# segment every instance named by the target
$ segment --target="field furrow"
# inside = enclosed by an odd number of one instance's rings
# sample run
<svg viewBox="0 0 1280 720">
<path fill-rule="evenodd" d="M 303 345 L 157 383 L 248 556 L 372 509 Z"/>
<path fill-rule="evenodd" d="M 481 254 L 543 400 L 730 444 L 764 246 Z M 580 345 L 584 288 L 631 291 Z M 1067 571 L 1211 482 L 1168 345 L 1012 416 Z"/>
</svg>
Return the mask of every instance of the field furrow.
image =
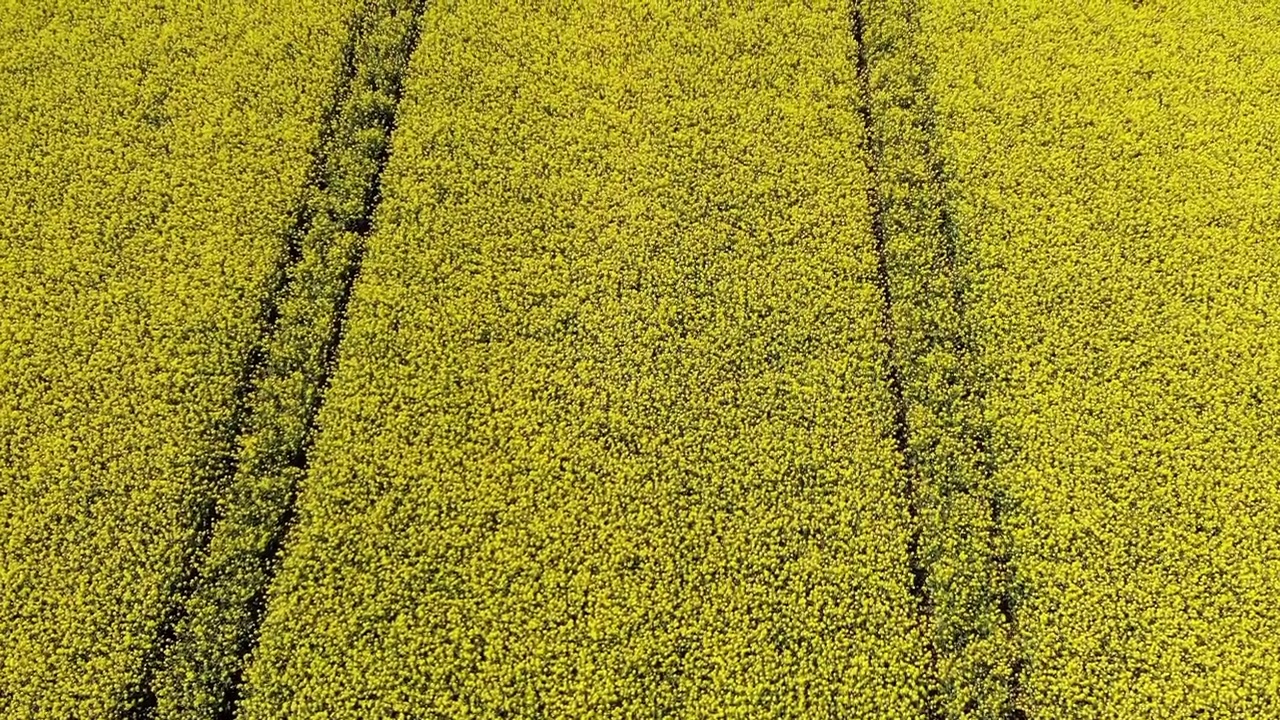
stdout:
<svg viewBox="0 0 1280 720">
<path fill-rule="evenodd" d="M 967 312 L 970 292 L 965 274 L 969 237 L 958 231 L 951 205 L 956 188 L 949 187 L 935 132 L 936 112 L 931 94 L 927 37 L 921 34 L 918 2 L 914 0 L 864 0 L 854 3 L 874 178 L 875 230 L 891 324 L 891 356 L 900 398 L 901 450 L 909 480 L 909 497 L 916 520 L 913 561 L 928 623 L 926 632 L 934 663 L 933 682 L 927 691 L 930 715 L 951 718 L 1006 718 L 1016 710 L 1018 666 L 1013 635 L 1008 536 L 1001 523 L 1007 508 L 1007 494 L 993 478 L 989 440 L 992 427 L 981 411 L 989 381 L 977 356 L 981 335 Z"/>
<path fill-rule="evenodd" d="M 306 473 L 314 423 L 335 358 L 352 284 L 359 268 L 384 165 L 406 65 L 416 38 L 423 0 L 371 0 L 352 22 L 333 110 L 324 128 L 315 175 L 305 201 L 293 251 L 266 333 L 262 363 L 254 378 L 230 483 L 220 498 L 209 537 L 188 592 L 180 594 L 181 607 L 155 681 L 147 683 L 143 712 L 156 718 L 196 720 L 234 716 L 244 665 L 263 615 L 267 588 L 278 565 L 280 544 L 292 518 L 297 479 Z"/>
</svg>

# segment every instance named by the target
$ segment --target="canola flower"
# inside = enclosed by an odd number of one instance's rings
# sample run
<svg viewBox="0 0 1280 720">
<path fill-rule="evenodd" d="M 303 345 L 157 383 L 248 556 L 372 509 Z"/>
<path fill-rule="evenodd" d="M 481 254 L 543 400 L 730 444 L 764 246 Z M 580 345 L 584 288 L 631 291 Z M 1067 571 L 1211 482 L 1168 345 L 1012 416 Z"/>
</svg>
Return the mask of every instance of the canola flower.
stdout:
<svg viewBox="0 0 1280 720">
<path fill-rule="evenodd" d="M 1280 9 L 1275 4 L 1238 2 L 1042 2 L 1035 0 L 926 0 L 919 3 L 920 33 L 936 110 L 937 146 L 950 175 L 958 234 L 965 244 L 970 319 L 985 374 L 984 412 L 991 429 L 992 481 L 1008 495 L 1014 625 L 1019 659 L 1016 705 L 1027 718 L 1259 718 L 1280 716 L 1280 442 L 1275 421 L 1280 404 L 1280 293 L 1280 160 L 1273 133 L 1280 106 Z"/>
<path fill-rule="evenodd" d="M 375 230 L 354 293 L 336 374 L 320 416 L 320 435 L 248 674 L 242 716 L 417 717 L 919 717 L 924 653 L 907 565 L 908 521 L 896 455 L 867 194 L 869 182 L 848 7 L 842 3 L 789 4 L 516 3 L 431 2 L 402 102 Z"/>
<path fill-rule="evenodd" d="M 0 14 L 0 437 L 0 716 L 7 718 L 113 718 L 138 707 L 174 605 L 231 460 L 243 376 L 263 325 L 263 310 L 276 284 L 293 208 L 305 184 L 353 2 L 136 3 L 71 1 L 8 3 Z"/>
<path fill-rule="evenodd" d="M 664 3 L 647 0 L 378 0 L 133 4 L 12 2 L 0 16 L 0 585 L 0 716 L 17 718 L 566 717 L 1280 718 L 1280 509 L 1277 478 L 1279 212 L 1280 10 L 1258 2 L 967 0 Z"/>
</svg>

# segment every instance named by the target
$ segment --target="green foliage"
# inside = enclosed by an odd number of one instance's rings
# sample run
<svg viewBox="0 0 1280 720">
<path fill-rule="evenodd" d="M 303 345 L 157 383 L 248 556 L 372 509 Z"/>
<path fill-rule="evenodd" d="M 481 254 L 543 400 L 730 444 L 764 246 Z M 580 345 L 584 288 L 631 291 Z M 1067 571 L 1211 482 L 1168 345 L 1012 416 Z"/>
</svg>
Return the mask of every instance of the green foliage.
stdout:
<svg viewBox="0 0 1280 720">
<path fill-rule="evenodd" d="M 241 436 L 236 474 L 220 501 L 220 512 L 195 585 L 156 684 L 157 719 L 212 718 L 226 714 L 261 612 L 259 605 L 273 572 L 272 550 L 279 544 L 305 455 L 311 421 L 317 408 L 339 326 L 338 316 L 364 241 L 358 232 L 367 224 L 374 188 L 417 18 L 418 0 L 373 0 L 354 23 L 335 113 L 319 153 L 320 173 L 305 210 L 307 230 L 299 241 L 300 255 L 279 304 L 279 318 L 268 341 L 266 359 L 254 387 L 246 431 Z"/>
<path fill-rule="evenodd" d="M 1273 133 L 1280 106 L 1280 8 L 1273 3 L 1179 2 L 929 0 L 922 3 L 921 30 L 929 55 L 929 88 L 937 103 L 939 147 L 954 181 L 958 233 L 969 246 L 970 320 L 980 331 L 979 361 L 990 373 L 985 412 L 992 429 L 993 480 L 1010 495 L 1017 635 L 1024 662 L 1018 704 L 1030 718 L 1255 718 L 1280 716 L 1280 442 L 1276 422 L 1280 385 L 1280 287 L 1280 158 Z"/>
<path fill-rule="evenodd" d="M 907 569 L 908 522 L 894 450 L 869 217 L 853 40 L 844 3 L 727 5 L 584 3 L 437 2 L 428 7 L 399 119 L 378 226 L 358 280 L 335 379 L 320 414 L 321 431 L 249 674 L 243 717 L 919 717 L 924 656 Z"/>
<path fill-rule="evenodd" d="M 133 704 L 199 535 L 227 466 L 245 360 L 260 334 L 262 305 L 276 280 L 292 208 L 304 183 L 350 10 L 343 2 L 137 2 L 7 3 L 0 17 L 0 403 L 0 715 L 6 718 L 112 718 Z"/>
</svg>

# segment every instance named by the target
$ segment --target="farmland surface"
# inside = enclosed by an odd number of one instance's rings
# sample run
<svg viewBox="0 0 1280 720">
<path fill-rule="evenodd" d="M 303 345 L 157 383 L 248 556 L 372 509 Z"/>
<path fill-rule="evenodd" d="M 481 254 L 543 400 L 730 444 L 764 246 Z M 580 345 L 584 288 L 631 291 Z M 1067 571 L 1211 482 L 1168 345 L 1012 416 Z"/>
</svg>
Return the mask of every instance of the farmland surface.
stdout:
<svg viewBox="0 0 1280 720">
<path fill-rule="evenodd" d="M 0 2 L 0 717 L 27 719 L 527 718 L 1280 718 L 1280 23 L 1280 5 L 1239 0 L 840 0 L 671 3 L 642 0 L 158 0 L 147 2 Z"/>
</svg>

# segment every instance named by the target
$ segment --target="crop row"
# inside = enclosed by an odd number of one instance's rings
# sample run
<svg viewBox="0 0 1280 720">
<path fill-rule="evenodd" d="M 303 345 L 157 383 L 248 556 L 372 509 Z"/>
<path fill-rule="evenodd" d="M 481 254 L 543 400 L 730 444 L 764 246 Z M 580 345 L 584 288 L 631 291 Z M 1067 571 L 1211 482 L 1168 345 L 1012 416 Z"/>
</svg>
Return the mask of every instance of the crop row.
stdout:
<svg viewBox="0 0 1280 720">
<path fill-rule="evenodd" d="M 308 179 L 324 106 L 329 102 L 352 2 L 137 3 L 72 1 L 57 3 L 8 3 L 0 16 L 0 505 L 0 712 L 6 718 L 110 718 L 138 708 L 185 579 L 202 544 L 213 504 L 230 466 L 245 377 L 276 287 L 299 193 Z"/>
<path fill-rule="evenodd" d="M 926 637 L 935 662 L 928 693 L 928 711 L 937 718 L 1006 718 L 1012 712 L 1017 669 L 1012 632 L 1007 536 L 1001 527 L 1008 495 L 992 480 L 987 443 L 991 429 L 982 412 L 986 379 L 977 356 L 982 334 L 965 311 L 969 300 L 968 237 L 958 232 L 951 208 L 956 189 L 947 184 L 946 168 L 937 146 L 928 39 L 921 31 L 919 3 L 912 0 L 868 0 L 854 4 L 875 190 L 875 222 L 891 324 L 891 356 L 901 400 L 901 445 L 917 527 L 913 567 L 927 614 Z"/>
<path fill-rule="evenodd" d="M 729 4 L 453 2 L 430 3 L 400 111 L 376 229 L 358 280 L 334 379 L 320 414 L 318 440 L 248 675 L 242 717 L 426 717 L 753 716 L 919 717 L 926 660 L 908 569 L 909 521 L 892 433 L 893 415 L 867 195 L 869 185 L 848 6 L 841 2 Z"/>
<path fill-rule="evenodd" d="M 278 563 L 278 550 L 291 514 L 297 481 L 306 471 L 315 413 L 320 405 L 340 335 L 347 298 L 359 266 L 405 69 L 412 46 L 422 5 L 421 0 L 371 0 L 352 21 L 341 80 L 317 158 L 317 175 L 304 202 L 294 258 L 277 301 L 277 317 L 267 330 L 264 359 L 255 377 L 231 482 L 219 498 L 219 508 L 211 535 L 155 684 L 155 718 L 203 720 L 234 715 L 245 658 L 255 640 L 267 588 Z"/>
</svg>

